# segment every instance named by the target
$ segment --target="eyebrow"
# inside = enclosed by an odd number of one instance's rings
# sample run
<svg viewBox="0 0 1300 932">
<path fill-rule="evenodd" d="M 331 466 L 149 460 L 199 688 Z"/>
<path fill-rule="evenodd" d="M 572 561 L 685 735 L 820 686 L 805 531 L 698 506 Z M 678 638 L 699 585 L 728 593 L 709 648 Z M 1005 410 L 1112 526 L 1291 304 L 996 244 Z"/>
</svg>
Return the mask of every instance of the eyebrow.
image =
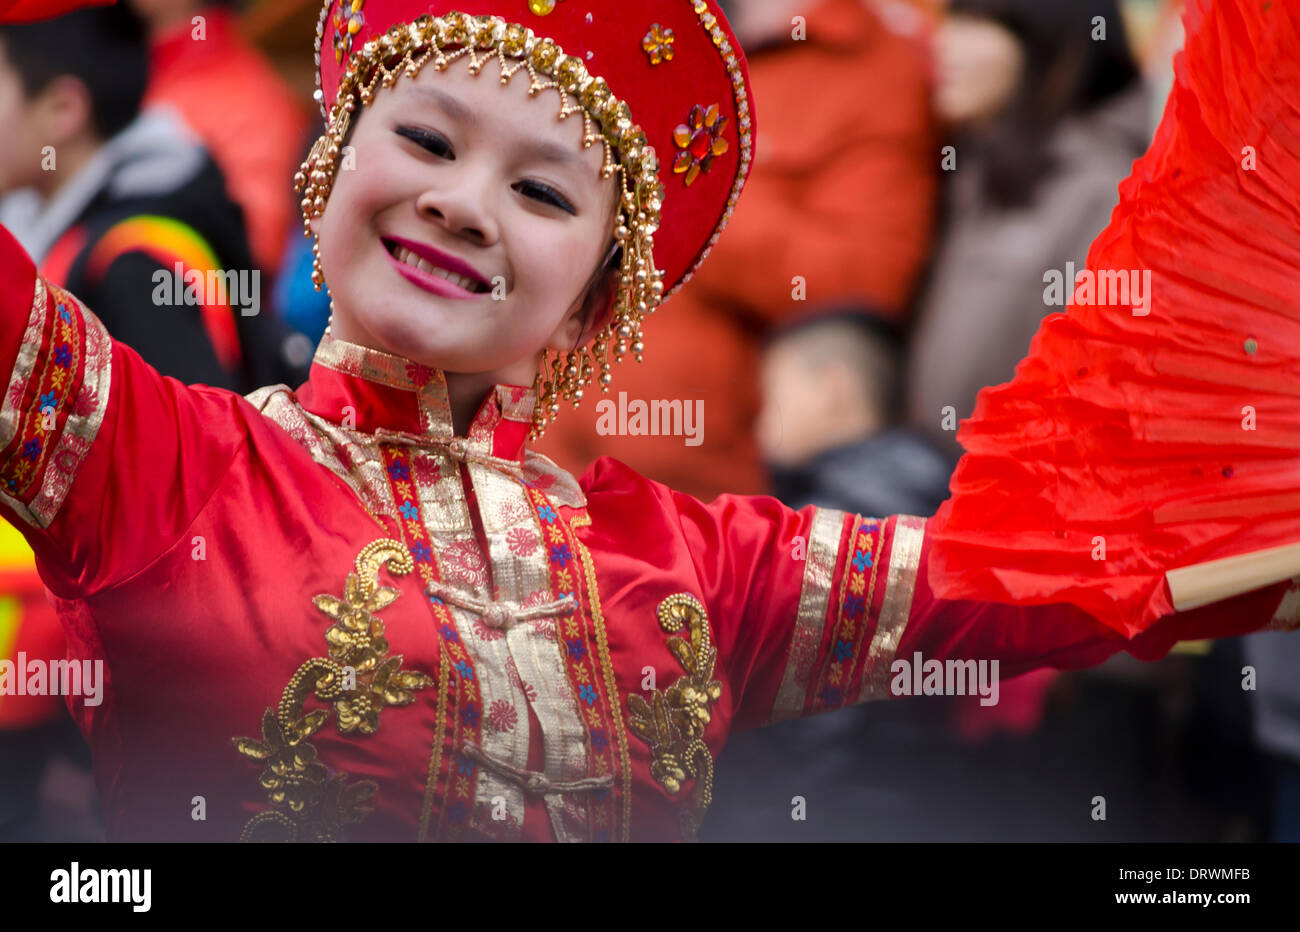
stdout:
<svg viewBox="0 0 1300 932">
<path fill-rule="evenodd" d="M 480 122 L 477 114 L 456 97 L 440 89 L 428 85 L 410 84 L 407 89 L 407 96 L 421 98 L 441 109 L 450 117 L 463 123 L 477 126 Z M 582 167 L 582 160 L 572 148 L 549 140 L 531 139 L 520 144 L 520 151 L 526 158 L 575 167 Z"/>
</svg>

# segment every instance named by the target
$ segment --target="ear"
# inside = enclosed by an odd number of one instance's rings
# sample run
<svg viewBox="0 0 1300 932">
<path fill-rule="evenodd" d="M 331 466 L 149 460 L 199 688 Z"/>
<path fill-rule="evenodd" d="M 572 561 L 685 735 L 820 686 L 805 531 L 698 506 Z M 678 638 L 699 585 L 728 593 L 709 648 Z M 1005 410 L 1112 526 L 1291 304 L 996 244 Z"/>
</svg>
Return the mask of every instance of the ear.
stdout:
<svg viewBox="0 0 1300 932">
<path fill-rule="evenodd" d="M 40 92 L 35 101 L 37 115 L 46 137 L 56 144 L 75 139 L 83 134 L 96 135 L 93 119 L 93 102 L 88 88 L 81 80 L 71 75 L 60 75 L 54 79 Z"/>
<path fill-rule="evenodd" d="M 608 270 L 589 291 L 583 302 L 568 315 L 552 337 L 552 346 L 566 351 L 585 344 L 610 323 L 616 302 L 619 277 L 619 268 L 613 268 Z"/>
</svg>

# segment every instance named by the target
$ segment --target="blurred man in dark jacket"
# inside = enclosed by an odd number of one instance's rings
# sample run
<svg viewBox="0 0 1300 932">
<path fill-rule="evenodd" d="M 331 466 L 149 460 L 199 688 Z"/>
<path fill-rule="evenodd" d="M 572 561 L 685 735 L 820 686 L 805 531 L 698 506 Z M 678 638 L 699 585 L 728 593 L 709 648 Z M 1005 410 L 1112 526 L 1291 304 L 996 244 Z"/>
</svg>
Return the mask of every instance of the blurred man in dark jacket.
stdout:
<svg viewBox="0 0 1300 932">
<path fill-rule="evenodd" d="M 200 142 L 173 112 L 159 107 L 140 113 L 149 71 L 143 25 L 121 5 L 35 24 L 0 28 L 0 116 L 8 136 L 0 155 L 0 193 L 6 193 L 0 219 L 24 245 L 47 276 L 76 293 L 92 307 L 113 336 L 128 343 L 161 372 L 183 380 L 246 391 L 271 382 L 294 381 L 298 375 L 281 362 L 282 329 L 273 315 L 262 313 L 262 280 L 250 257 L 242 212 L 228 196 L 223 176 Z"/>
</svg>

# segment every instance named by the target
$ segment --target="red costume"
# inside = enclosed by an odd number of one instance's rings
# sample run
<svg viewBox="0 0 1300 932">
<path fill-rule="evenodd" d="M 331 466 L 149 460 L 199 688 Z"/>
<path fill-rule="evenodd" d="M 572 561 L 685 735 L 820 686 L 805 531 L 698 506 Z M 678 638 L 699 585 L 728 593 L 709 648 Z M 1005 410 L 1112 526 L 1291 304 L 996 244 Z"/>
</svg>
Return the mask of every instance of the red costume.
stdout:
<svg viewBox="0 0 1300 932">
<path fill-rule="evenodd" d="M 1076 610 L 935 601 L 926 583 L 924 521 L 903 516 L 880 521 L 812 508 L 794 513 L 771 498 L 724 496 L 706 507 L 603 457 L 577 482 L 523 444 L 535 397 L 531 389 L 502 385 L 486 400 L 466 438 L 454 438 L 442 374 L 326 337 L 305 387 L 261 389 L 248 398 L 162 378 L 126 346 L 113 342 L 74 297 L 43 283 L 7 234 L 0 255 L 4 367 L 13 372 L 3 408 L 5 505 L 36 549 L 43 577 L 58 599 L 73 658 L 104 659 L 109 683 L 101 707 L 69 703 L 93 749 L 110 839 L 232 840 L 241 836 L 373 839 L 674 839 L 697 824 L 709 800 L 712 763 L 728 732 L 887 696 L 893 657 L 1000 659 L 1004 677 L 1042 665 L 1086 667 L 1122 649 L 1153 660 L 1180 638 L 1245 633 L 1272 616 L 1279 586 L 1163 623 L 1127 642 Z M 54 392 L 59 429 L 42 435 L 40 398 Z M 206 821 L 190 818 L 195 796 L 206 799 Z"/>
<path fill-rule="evenodd" d="M 1129 640 L 1074 609 L 937 601 L 928 585 L 925 521 L 904 516 L 877 520 L 812 507 L 796 512 L 767 497 L 724 496 L 706 506 L 602 457 L 578 481 L 526 447 L 537 392 L 501 384 L 485 399 L 465 437 L 455 436 L 442 372 L 326 336 L 303 388 L 266 387 L 246 397 L 163 378 L 108 334 L 77 298 L 42 281 L 16 241 L 0 234 L 0 372 L 11 372 L 0 412 L 0 502 L 34 547 L 43 578 L 57 598 L 72 657 L 104 660 L 107 681 L 103 705 L 69 704 L 93 749 L 110 839 L 658 840 L 692 836 L 711 799 L 713 763 L 729 732 L 890 696 L 894 657 L 1000 661 L 1002 674 L 1095 664 L 1121 649 L 1154 660 L 1179 639 L 1245 633 L 1275 617 L 1282 585 L 1158 623 Z M 685 252 L 666 280 L 675 282 L 695 255 Z M 725 204 L 731 181 L 714 188 Z"/>
</svg>

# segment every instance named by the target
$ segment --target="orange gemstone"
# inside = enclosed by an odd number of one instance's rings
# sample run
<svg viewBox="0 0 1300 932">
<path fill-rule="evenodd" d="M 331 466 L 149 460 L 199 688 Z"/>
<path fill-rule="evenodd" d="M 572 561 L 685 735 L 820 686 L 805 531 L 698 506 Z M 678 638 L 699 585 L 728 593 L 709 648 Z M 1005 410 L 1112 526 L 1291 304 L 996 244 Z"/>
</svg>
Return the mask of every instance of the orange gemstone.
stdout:
<svg viewBox="0 0 1300 932">
<path fill-rule="evenodd" d="M 692 138 L 689 149 L 690 153 L 697 159 L 701 159 L 708 154 L 711 143 L 711 139 L 708 133 L 704 131 L 700 131 Z"/>
</svg>

